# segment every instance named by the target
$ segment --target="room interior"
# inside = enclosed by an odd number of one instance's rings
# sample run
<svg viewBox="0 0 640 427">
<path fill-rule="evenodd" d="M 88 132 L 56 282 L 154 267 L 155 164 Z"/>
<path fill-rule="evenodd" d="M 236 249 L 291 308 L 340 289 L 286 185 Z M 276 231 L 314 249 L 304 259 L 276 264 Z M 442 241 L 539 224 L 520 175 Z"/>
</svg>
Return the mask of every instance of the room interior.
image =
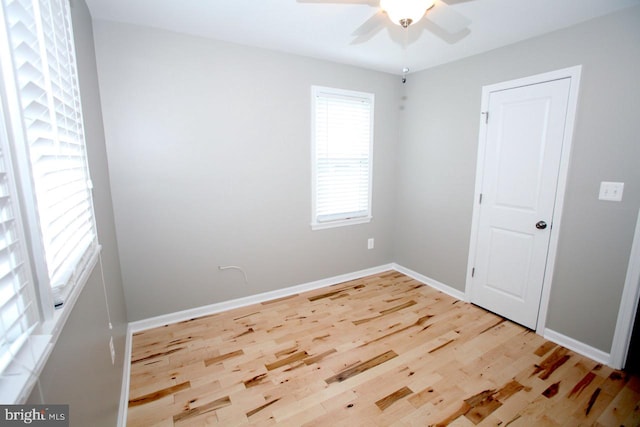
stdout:
<svg viewBox="0 0 640 427">
<path fill-rule="evenodd" d="M 640 199 L 638 119 L 640 88 L 636 81 L 640 60 L 640 4 L 629 0 L 617 11 L 440 63 L 413 66 L 402 84 L 403 50 L 400 44 L 385 41 L 384 49 L 396 48 L 390 69 L 378 64 L 361 65 L 339 58 L 327 59 L 224 40 L 116 20 L 117 16 L 97 15 L 100 1 L 73 1 L 72 11 L 95 208 L 109 308 L 108 314 L 99 271 L 93 272 L 50 357 L 30 401 L 70 403 L 77 425 L 117 425 L 131 325 L 149 325 L 196 309 L 308 284 L 345 278 L 390 265 L 448 293 L 464 299 L 473 209 L 482 86 L 579 65 L 583 66 L 560 235 L 543 333 L 579 350 L 605 359 L 611 355 L 630 262 Z M 316 231 L 310 230 L 309 108 L 311 85 L 338 87 L 376 94 L 373 193 L 373 220 L 367 224 Z M 618 204 L 597 200 L 601 181 L 625 182 L 624 197 Z M 107 342 L 114 335 L 117 358 L 112 365 Z M 430 55 L 407 48 L 407 60 Z M 351 11 L 366 20 L 373 10 L 357 8 Z M 238 270 L 219 270 L 219 266 L 240 266 L 247 279 Z M 479 0 L 453 4 L 460 9 Z M 375 248 L 367 249 L 369 238 L 375 238 Z M 383 32 L 375 36 L 387 40 L 393 36 Z M 116 329 L 108 330 L 107 315 Z"/>
</svg>

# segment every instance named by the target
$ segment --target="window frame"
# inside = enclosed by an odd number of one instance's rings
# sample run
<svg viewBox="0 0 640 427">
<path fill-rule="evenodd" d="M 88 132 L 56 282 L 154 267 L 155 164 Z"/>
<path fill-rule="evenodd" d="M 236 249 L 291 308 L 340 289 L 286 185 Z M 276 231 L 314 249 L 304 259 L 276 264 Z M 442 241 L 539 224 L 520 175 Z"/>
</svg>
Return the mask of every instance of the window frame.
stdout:
<svg viewBox="0 0 640 427">
<path fill-rule="evenodd" d="M 65 32 L 64 42 L 68 55 L 69 75 L 64 74 L 70 83 L 65 89 L 73 90 L 74 111 L 79 129 L 83 151 L 82 156 L 86 173 L 90 221 L 93 231 L 93 235 L 88 247 L 75 266 L 72 281 L 64 290 L 62 307 L 54 308 L 54 289 L 47 264 L 46 246 L 43 239 L 33 169 L 30 154 L 30 145 L 17 77 L 9 34 L 9 29 L 5 27 L 6 20 L 4 0 L 0 6 L 0 22 L 3 26 L 0 30 L 0 55 L 3 59 L 0 69 L 0 87 L 2 101 L 0 130 L 8 148 L 6 155 L 12 175 L 19 214 L 18 223 L 21 233 L 25 237 L 24 244 L 25 259 L 35 295 L 32 303 L 37 306 L 38 316 L 35 328 L 17 353 L 11 353 L 12 361 L 0 375 L 0 404 L 10 404 L 26 402 L 82 291 L 99 260 L 101 249 L 99 242 L 89 169 L 89 164 L 80 91 L 80 85 L 69 2 L 65 0 L 56 0 L 54 7 L 63 21 L 56 29 Z M 41 19 L 38 0 L 33 0 L 34 19 Z M 41 33 L 38 43 L 44 43 Z"/>
<path fill-rule="evenodd" d="M 311 89 L 311 189 L 312 196 L 311 217 L 311 230 L 319 230 L 368 223 L 372 221 L 373 163 L 375 108 L 375 94 L 366 92 L 313 85 Z M 349 98 L 358 100 L 369 104 L 369 128 L 367 180 L 367 205 L 363 215 L 352 216 L 355 212 L 340 212 L 324 216 L 323 220 L 318 212 L 318 173 L 317 150 L 317 132 L 319 124 L 317 122 L 317 101 L 318 97 Z"/>
</svg>

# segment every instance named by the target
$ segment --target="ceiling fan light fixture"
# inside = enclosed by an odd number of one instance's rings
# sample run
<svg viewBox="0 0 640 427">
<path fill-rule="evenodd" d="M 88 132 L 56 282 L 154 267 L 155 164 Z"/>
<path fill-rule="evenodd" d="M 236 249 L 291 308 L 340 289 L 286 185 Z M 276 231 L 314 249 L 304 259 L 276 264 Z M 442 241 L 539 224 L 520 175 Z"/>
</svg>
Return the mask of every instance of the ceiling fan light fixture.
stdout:
<svg viewBox="0 0 640 427">
<path fill-rule="evenodd" d="M 380 0 L 380 6 L 382 10 L 386 12 L 392 22 L 405 28 L 409 26 L 412 23 L 418 22 L 424 15 L 426 11 L 434 5 L 435 0 Z"/>
</svg>

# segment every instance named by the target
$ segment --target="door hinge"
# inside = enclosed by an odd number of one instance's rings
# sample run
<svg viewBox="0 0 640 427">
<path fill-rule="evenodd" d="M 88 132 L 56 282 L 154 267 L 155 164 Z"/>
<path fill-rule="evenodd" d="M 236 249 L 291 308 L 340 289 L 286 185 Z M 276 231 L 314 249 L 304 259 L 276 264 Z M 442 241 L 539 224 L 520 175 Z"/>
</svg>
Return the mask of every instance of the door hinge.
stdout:
<svg viewBox="0 0 640 427">
<path fill-rule="evenodd" d="M 480 204 L 482 203 L 483 195 L 484 194 L 480 193 L 479 198 L 479 204 Z"/>
<path fill-rule="evenodd" d="M 473 268 L 472 269 L 471 277 L 474 277 L 475 273 L 475 267 Z"/>
<path fill-rule="evenodd" d="M 485 124 L 488 124 L 489 116 L 489 112 L 487 111 L 488 112 L 483 112 L 480 114 L 484 115 L 485 120 Z"/>
</svg>

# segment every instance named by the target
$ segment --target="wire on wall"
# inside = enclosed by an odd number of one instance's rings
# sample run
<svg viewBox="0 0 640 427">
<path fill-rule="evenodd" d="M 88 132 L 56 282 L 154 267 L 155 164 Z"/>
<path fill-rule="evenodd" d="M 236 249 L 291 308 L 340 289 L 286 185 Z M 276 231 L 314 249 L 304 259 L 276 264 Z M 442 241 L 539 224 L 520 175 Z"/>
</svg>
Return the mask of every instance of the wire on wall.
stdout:
<svg viewBox="0 0 640 427">
<path fill-rule="evenodd" d="M 241 267 L 237 266 L 229 265 L 231 266 L 219 266 L 218 269 L 222 271 L 223 270 L 232 269 L 239 270 L 243 274 L 245 282 L 245 284 L 248 284 L 248 280 L 247 276 L 245 272 Z"/>
<path fill-rule="evenodd" d="M 107 313 L 108 326 L 111 331 L 113 327 L 110 314 L 110 308 L 109 306 L 107 292 L 106 287 L 106 283 L 105 279 L 102 259 L 101 252 L 99 254 L 99 261 L 101 276 L 102 283 L 104 294 Z"/>
</svg>

